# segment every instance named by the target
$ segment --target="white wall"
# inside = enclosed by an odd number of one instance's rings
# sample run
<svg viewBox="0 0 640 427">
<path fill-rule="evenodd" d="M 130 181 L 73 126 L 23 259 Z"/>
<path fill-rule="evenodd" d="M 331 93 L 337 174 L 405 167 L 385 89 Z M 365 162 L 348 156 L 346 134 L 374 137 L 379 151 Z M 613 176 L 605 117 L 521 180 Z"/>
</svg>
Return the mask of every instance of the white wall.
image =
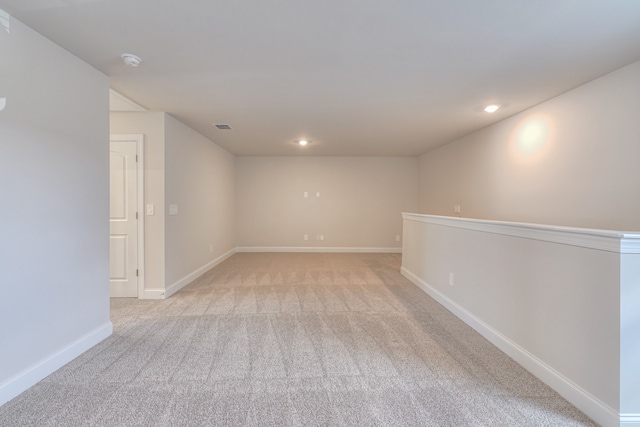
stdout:
<svg viewBox="0 0 640 427">
<path fill-rule="evenodd" d="M 640 305 L 640 235 L 623 235 L 619 233 L 419 215 L 405 215 L 402 272 L 414 282 L 530 371 L 549 384 L 585 413 L 604 426 L 617 426 L 624 421 L 631 422 L 640 412 L 639 388 L 640 328 L 638 309 Z M 453 272 L 453 286 L 449 280 Z"/>
<path fill-rule="evenodd" d="M 16 20 L 10 18 L 10 32 L 0 29 L 0 48 L 2 63 L 0 70 L 0 97 L 6 97 L 7 103 L 0 115 L 0 222 L 2 229 L 0 244 L 0 382 L 0 404 L 20 393 L 110 334 L 109 305 L 109 233 L 108 78 Z"/>
<path fill-rule="evenodd" d="M 151 294 L 161 297 L 165 290 L 165 208 L 165 146 L 165 112 L 111 112 L 110 117 L 110 133 L 115 134 L 143 134 L 145 148 L 144 153 L 145 205 L 154 204 L 154 215 L 145 217 L 145 294 Z"/>
<path fill-rule="evenodd" d="M 417 158 L 399 157 L 236 157 L 237 211 L 237 245 L 241 248 L 267 247 L 272 248 L 395 248 L 399 250 L 401 243 L 394 238 L 402 233 L 401 211 L 414 211 L 417 207 Z M 324 241 L 316 241 L 316 235 L 324 235 Z M 308 234 L 309 240 L 303 241 L 303 234 Z M 303 192 L 308 192 L 309 198 L 303 198 Z"/>
<path fill-rule="evenodd" d="M 503 121 L 420 156 L 419 212 L 440 215 L 453 215 L 453 204 L 460 204 L 462 217 L 516 221 L 619 230 L 640 230 L 640 168 L 637 163 L 640 158 L 640 62 L 636 62 Z"/>
<path fill-rule="evenodd" d="M 154 298 L 168 297 L 228 255 L 235 247 L 235 217 L 234 156 L 165 112 L 111 112 L 111 134 L 143 134 L 145 142 L 145 205 L 154 204 L 154 216 L 145 215 L 145 297 Z M 172 203 L 178 205 L 178 215 L 169 215 L 169 207 Z"/>
<path fill-rule="evenodd" d="M 211 268 L 216 261 L 231 254 L 235 247 L 235 191 L 234 156 L 222 148 L 171 116 L 166 115 L 165 154 L 165 195 L 166 205 L 178 204 L 178 215 L 168 215 L 168 208 L 165 209 L 166 221 L 165 227 L 166 245 L 166 281 L 169 295 L 193 279 L 192 275 L 204 269 Z"/>
</svg>

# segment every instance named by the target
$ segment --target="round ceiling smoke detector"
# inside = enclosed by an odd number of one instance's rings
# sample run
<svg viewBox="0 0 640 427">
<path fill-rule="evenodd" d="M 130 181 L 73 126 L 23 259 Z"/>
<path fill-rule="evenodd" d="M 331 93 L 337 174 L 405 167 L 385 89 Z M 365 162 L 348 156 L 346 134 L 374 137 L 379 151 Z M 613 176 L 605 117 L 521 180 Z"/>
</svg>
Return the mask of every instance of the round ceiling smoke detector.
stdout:
<svg viewBox="0 0 640 427">
<path fill-rule="evenodd" d="M 141 58 L 135 55 L 127 53 L 125 53 L 121 55 L 122 59 L 127 66 L 136 67 L 138 67 L 142 61 Z"/>
</svg>

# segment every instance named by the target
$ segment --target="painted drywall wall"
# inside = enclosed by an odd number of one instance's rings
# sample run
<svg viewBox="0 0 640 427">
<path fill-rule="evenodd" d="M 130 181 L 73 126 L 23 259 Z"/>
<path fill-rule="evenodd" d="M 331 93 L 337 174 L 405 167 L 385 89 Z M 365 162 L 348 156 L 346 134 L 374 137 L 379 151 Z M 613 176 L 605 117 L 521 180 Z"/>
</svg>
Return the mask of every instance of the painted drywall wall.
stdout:
<svg viewBox="0 0 640 427">
<path fill-rule="evenodd" d="M 0 28 L 0 50 L 3 59 L 0 68 L 0 98 L 5 98 L 4 108 L 0 112 L 0 221 L 2 232 L 0 243 L 0 385 L 0 404 L 26 389 L 111 333 L 109 314 L 109 170 L 108 78 L 10 16 L 9 27 Z"/>
<path fill-rule="evenodd" d="M 236 157 L 237 211 L 237 243 L 239 247 L 312 248 L 400 248 L 401 244 L 395 237 L 402 234 L 401 211 L 414 211 L 417 207 L 417 158 L 393 157 Z M 324 241 L 316 240 L 316 235 L 324 235 Z M 309 236 L 308 242 L 303 239 L 304 233 Z"/>
<path fill-rule="evenodd" d="M 230 252 L 235 248 L 235 189 L 234 156 L 219 146 L 171 116 L 167 114 L 165 122 L 165 197 L 166 281 L 168 290 L 174 285 L 179 287 L 189 281 L 190 275 Z M 171 215 L 168 210 L 168 205 L 176 205 L 178 209 L 177 215 Z"/>
<path fill-rule="evenodd" d="M 616 230 L 640 230 L 640 168 L 638 162 L 640 154 L 640 62 L 636 62 L 503 121 L 420 156 L 419 213 L 454 216 L 453 205 L 460 204 L 462 217 L 528 222 Z"/>
<path fill-rule="evenodd" d="M 145 196 L 145 206 L 150 204 L 154 205 L 154 215 L 145 215 L 145 292 L 161 296 L 165 289 L 165 148 L 165 112 L 110 112 L 110 134 L 144 134 Z"/>
<path fill-rule="evenodd" d="M 640 235 L 601 231 L 409 214 L 405 214 L 402 273 L 546 383 L 603 426 L 630 425 L 640 411 L 638 362 L 640 355 L 638 314 L 640 269 Z"/>
<path fill-rule="evenodd" d="M 234 156 L 171 116 L 163 112 L 111 112 L 111 134 L 143 134 L 145 147 L 145 205 L 154 205 L 154 215 L 145 215 L 145 293 L 142 297 L 157 298 L 168 296 L 197 276 L 200 269 L 212 266 L 213 262 L 229 253 L 235 246 L 235 223 Z M 169 215 L 169 205 L 178 205 L 178 215 Z"/>
</svg>

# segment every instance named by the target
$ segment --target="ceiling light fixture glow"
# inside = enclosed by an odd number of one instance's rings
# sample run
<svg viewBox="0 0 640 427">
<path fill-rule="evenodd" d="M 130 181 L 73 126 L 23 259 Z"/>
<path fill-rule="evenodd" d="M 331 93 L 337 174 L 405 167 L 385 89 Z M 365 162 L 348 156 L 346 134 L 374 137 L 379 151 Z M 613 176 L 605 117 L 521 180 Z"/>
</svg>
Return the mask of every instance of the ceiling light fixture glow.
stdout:
<svg viewBox="0 0 640 427">
<path fill-rule="evenodd" d="M 499 105 L 490 105 L 484 108 L 484 110 L 485 112 L 489 113 L 493 113 L 497 111 L 500 107 Z"/>
<path fill-rule="evenodd" d="M 122 59 L 127 66 L 134 67 L 138 67 L 142 61 L 141 58 L 135 55 L 127 53 L 123 53 L 121 56 Z"/>
<path fill-rule="evenodd" d="M 298 144 L 302 146 L 305 146 L 311 142 L 312 141 L 304 140 L 301 140 L 297 141 Z"/>
</svg>

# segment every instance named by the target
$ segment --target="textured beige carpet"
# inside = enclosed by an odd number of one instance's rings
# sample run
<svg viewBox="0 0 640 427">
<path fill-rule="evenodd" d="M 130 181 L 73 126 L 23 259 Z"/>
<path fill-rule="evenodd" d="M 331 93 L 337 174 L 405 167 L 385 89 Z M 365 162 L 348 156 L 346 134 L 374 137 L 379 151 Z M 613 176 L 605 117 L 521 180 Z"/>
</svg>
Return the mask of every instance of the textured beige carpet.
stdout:
<svg viewBox="0 0 640 427">
<path fill-rule="evenodd" d="M 400 254 L 236 254 L 171 298 L 160 301 L 113 299 L 112 304 L 113 336 L 0 408 L 0 426 L 65 426 L 88 425 L 113 426 L 195 426 L 206 425 L 229 426 L 257 425 L 264 426 L 585 426 L 595 425 L 585 416 L 400 275 Z"/>
</svg>

